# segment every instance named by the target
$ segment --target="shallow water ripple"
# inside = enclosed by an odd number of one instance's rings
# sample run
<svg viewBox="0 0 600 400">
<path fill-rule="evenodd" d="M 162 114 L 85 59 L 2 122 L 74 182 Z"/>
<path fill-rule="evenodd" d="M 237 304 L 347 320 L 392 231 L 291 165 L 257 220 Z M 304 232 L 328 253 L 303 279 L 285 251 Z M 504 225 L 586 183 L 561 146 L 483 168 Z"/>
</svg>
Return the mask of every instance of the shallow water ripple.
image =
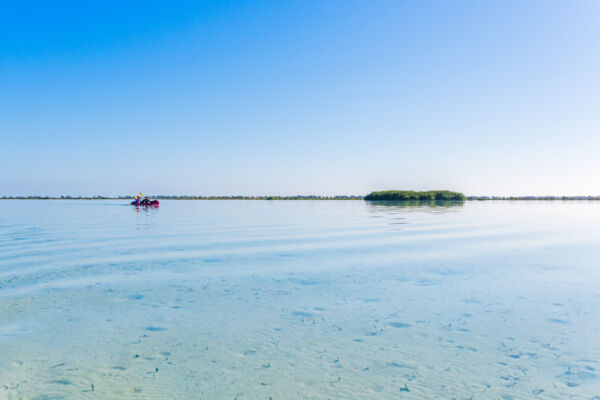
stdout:
<svg viewBox="0 0 600 400">
<path fill-rule="evenodd" d="M 139 210 L 115 201 L 3 201 L 0 215 L 0 398 L 59 398 L 356 399 L 532 399 L 600 399 L 600 205 L 595 202 L 478 202 L 442 205 L 371 204 L 360 201 L 163 201 L 159 209 Z"/>
</svg>

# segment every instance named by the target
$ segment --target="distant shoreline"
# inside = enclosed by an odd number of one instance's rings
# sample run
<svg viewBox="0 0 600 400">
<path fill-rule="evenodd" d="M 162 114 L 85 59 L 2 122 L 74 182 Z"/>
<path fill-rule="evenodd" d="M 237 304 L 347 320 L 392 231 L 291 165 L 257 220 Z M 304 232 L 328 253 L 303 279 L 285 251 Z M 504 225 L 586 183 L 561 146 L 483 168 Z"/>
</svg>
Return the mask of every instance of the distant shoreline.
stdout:
<svg viewBox="0 0 600 400">
<path fill-rule="evenodd" d="M 149 196 L 154 199 L 165 200 L 365 200 L 365 196 L 342 195 L 334 196 L 230 196 L 172 196 L 156 195 L 158 196 Z M 548 201 L 568 201 L 579 200 L 600 201 L 600 196 L 465 196 L 465 201 L 537 201 L 541 200 Z M 1 196 L 0 200 L 132 200 L 134 196 L 121 196 L 117 197 L 101 196 L 95 196 L 91 197 L 83 196 L 63 196 L 59 197 L 49 196 Z M 416 201 L 414 200 L 386 200 L 389 201 Z M 432 200 L 435 201 L 454 201 L 452 200 Z M 415 200 L 425 202 L 431 200 Z"/>
</svg>

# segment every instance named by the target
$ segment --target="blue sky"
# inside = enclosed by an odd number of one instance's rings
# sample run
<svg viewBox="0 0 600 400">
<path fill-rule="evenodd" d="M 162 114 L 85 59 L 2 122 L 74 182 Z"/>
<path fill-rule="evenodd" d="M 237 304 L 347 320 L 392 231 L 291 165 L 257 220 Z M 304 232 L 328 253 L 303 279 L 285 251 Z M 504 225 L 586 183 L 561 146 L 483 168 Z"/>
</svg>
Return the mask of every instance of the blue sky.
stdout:
<svg viewBox="0 0 600 400">
<path fill-rule="evenodd" d="M 600 2 L 593 1 L 302 1 L 126 2 L 50 2 L 4 1 L 0 12 L 0 195 L 127 194 L 139 192 L 160 194 L 362 194 L 375 189 L 454 189 L 470 194 L 600 194 Z"/>
</svg>

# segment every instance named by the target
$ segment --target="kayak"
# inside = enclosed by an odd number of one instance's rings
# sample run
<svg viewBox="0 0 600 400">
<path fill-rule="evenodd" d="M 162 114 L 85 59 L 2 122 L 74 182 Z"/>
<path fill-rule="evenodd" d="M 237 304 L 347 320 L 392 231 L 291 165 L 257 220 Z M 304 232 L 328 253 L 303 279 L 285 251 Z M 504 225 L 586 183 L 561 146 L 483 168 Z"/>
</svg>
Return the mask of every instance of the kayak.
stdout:
<svg viewBox="0 0 600 400">
<path fill-rule="evenodd" d="M 144 202 L 143 200 L 142 202 L 132 201 L 130 204 L 134 206 L 154 207 L 158 207 L 159 205 L 159 201 L 157 200 L 151 200 Z"/>
</svg>

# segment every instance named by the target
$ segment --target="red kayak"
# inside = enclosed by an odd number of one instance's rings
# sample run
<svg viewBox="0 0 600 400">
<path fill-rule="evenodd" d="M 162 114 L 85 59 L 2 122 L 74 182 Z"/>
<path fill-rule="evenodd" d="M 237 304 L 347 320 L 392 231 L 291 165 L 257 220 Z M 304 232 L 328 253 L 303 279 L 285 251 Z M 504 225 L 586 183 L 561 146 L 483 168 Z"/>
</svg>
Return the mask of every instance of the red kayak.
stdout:
<svg viewBox="0 0 600 400">
<path fill-rule="evenodd" d="M 141 202 L 139 201 L 132 201 L 130 204 L 134 206 L 153 207 L 158 207 L 159 205 L 159 201 L 157 200 L 142 200 Z"/>
</svg>

